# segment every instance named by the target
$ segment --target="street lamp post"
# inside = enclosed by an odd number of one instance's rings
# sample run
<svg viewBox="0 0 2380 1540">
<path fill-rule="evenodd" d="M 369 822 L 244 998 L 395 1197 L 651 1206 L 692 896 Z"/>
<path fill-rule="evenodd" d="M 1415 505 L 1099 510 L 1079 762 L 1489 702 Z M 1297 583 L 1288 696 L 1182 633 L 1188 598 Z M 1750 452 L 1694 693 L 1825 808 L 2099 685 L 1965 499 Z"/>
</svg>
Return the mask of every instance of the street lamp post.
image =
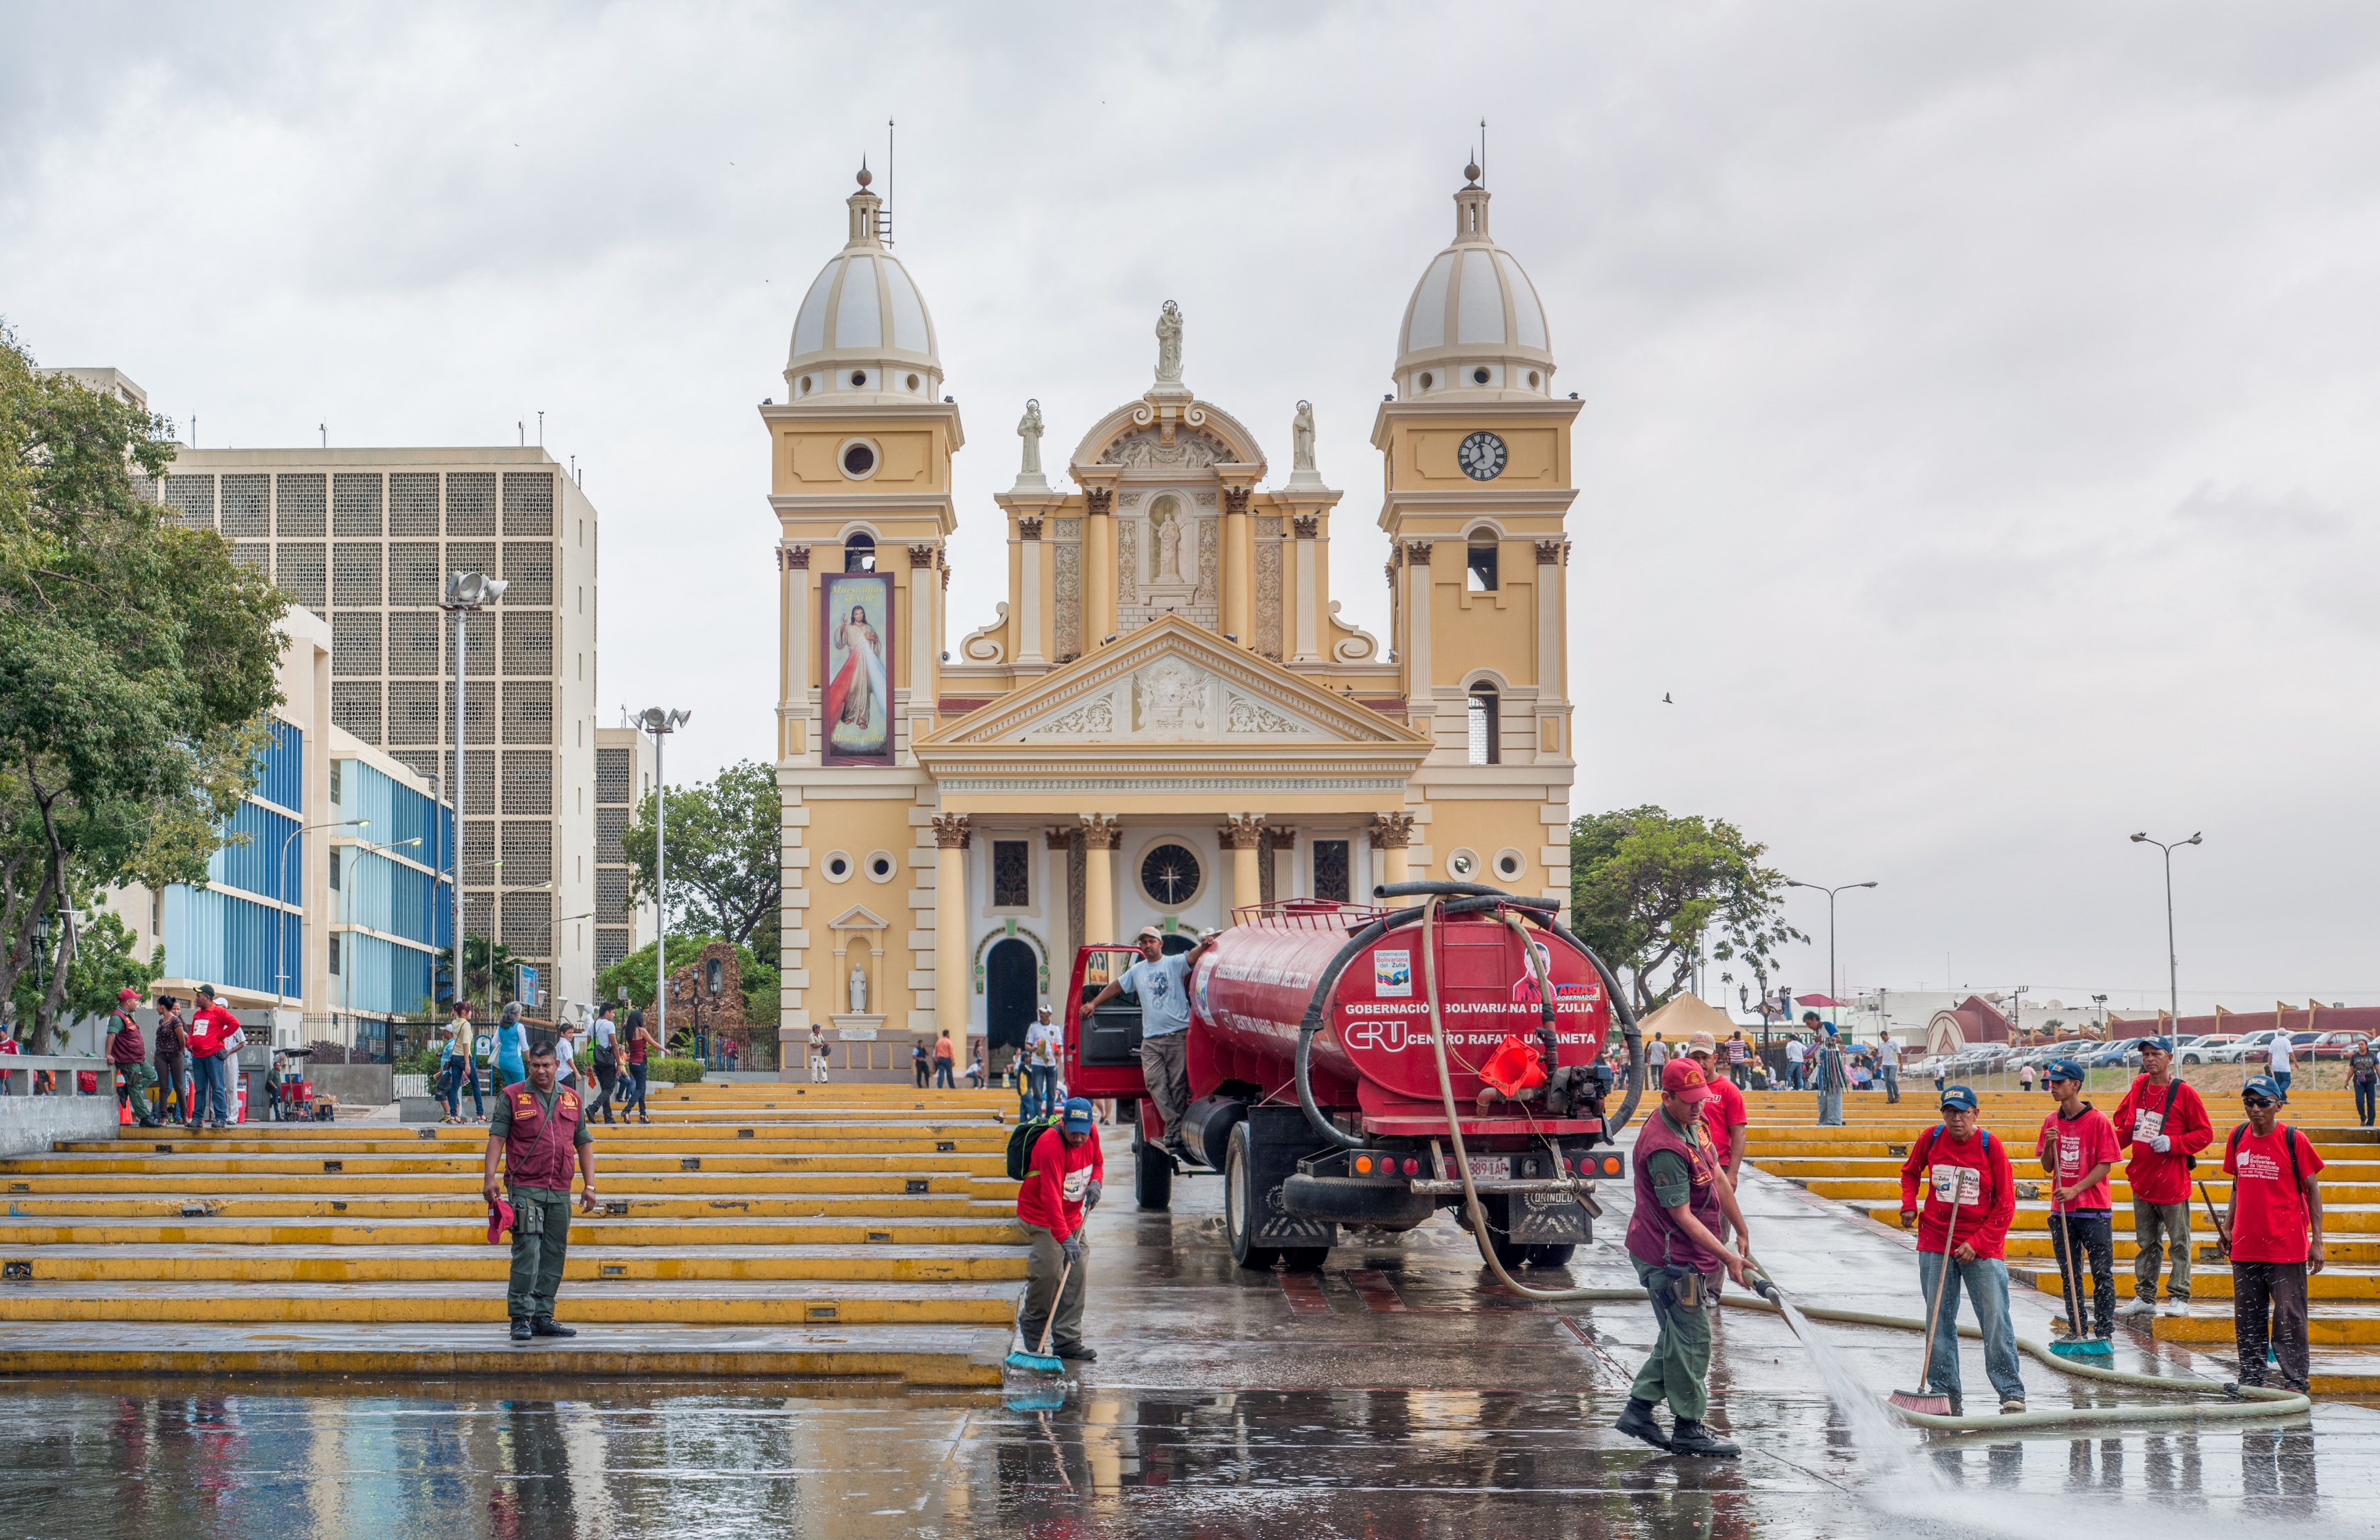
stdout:
<svg viewBox="0 0 2380 1540">
<path fill-rule="evenodd" d="M 656 941 L 655 1040 L 667 1051 L 666 1010 L 665 782 L 663 753 L 665 738 L 690 720 L 689 710 L 667 710 L 658 707 L 648 709 L 636 719 L 636 725 L 652 736 L 655 753 L 656 846 Z"/>
<path fill-rule="evenodd" d="M 287 981 L 285 939 L 287 911 L 285 894 L 287 880 L 286 863 L 291 843 L 304 832 L 321 829 L 344 827 L 369 828 L 370 819 L 336 820 L 295 828 L 285 839 L 278 867 L 280 893 L 275 895 L 283 905 L 278 911 L 276 928 L 276 1000 L 286 999 L 285 985 Z"/>
<path fill-rule="evenodd" d="M 2163 852 L 2165 867 L 2166 904 L 2168 926 L 2169 1001 L 2173 1025 L 2170 1030 L 2178 1032 L 2180 1019 L 2178 999 L 2178 953 L 2176 946 L 2172 893 L 2171 854 L 2180 845 L 2197 845 L 2203 843 L 2203 831 L 2195 831 L 2186 840 L 2168 843 L 2153 840 L 2144 832 L 2136 832 L 2130 837 L 2132 843 L 2144 843 L 2155 845 Z"/>
<path fill-rule="evenodd" d="M 477 572 L 451 574 L 439 609 L 455 616 L 454 675 L 455 679 L 455 767 L 452 806 L 457 835 L 454 843 L 453 952 L 455 999 L 464 999 L 465 898 L 460 877 L 460 853 L 464 843 L 466 717 L 465 713 L 466 626 L 468 616 L 498 600 L 509 584 Z"/>
<path fill-rule="evenodd" d="M 1839 999 L 1836 968 L 1835 902 L 1837 893 L 1853 889 L 1873 889 L 1879 885 L 1875 880 L 1843 885 L 1832 888 L 1789 879 L 1786 885 L 1824 892 L 1828 895 L 1829 909 L 1829 981 L 1828 995 L 1830 1000 Z"/>
</svg>

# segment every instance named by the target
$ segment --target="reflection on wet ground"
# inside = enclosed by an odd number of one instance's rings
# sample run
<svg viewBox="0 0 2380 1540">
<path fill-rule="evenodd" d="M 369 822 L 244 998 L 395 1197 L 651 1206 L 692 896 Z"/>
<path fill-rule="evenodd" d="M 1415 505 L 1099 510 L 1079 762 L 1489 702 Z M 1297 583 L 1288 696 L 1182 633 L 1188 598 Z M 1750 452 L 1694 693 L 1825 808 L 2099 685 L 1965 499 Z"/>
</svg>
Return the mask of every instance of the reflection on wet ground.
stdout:
<svg viewBox="0 0 2380 1540">
<path fill-rule="evenodd" d="M 1720 1318 L 1712 1418 L 1745 1446 L 1739 1462 L 1676 1461 L 1609 1431 L 1651 1329 L 1641 1303 L 1547 1305 L 1510 1299 L 1486 1280 L 1468 1241 L 1440 1219 L 1396 1242 L 1341 1247 L 1319 1279 L 1238 1272 L 1215 1238 L 1213 1183 L 1184 1182 L 1172 1215 L 1138 1215 L 1123 1205 L 1095 1217 L 1088 1335 L 1102 1357 L 1037 1411 L 1025 1397 L 814 1384 L 14 1381 L 0 1411 L 0 1523 L 16 1533 L 88 1540 L 226 1535 L 959 1535 L 1636 1536 L 2139 1536 L 2207 1534 L 2241 1522 L 2307 1534 L 2374 1534 L 2380 1496 L 2380 1416 L 2330 1402 L 2292 1426 L 2176 1428 L 2119 1437 L 1856 1441 L 1780 1320 L 1740 1313 Z M 1914 1264 L 1895 1243 L 1773 1183 L 1750 1190 L 1756 1250 L 1803 1300 L 1907 1313 Z M 1915 1339 L 1885 1331 L 1830 1330 L 1828 1341 L 1878 1390 L 1912 1377 Z M 1573 1267 L 1537 1281 L 1612 1284 L 1627 1278 L 1611 1219 Z M 2119 1366 L 2184 1377 L 2221 1372 L 2214 1361 L 2130 1341 Z M 2034 1407 L 2093 1403 L 2096 1393 L 2027 1364 Z M 2021 1330 L 2042 1336 L 2048 1305 L 2019 1300 Z"/>
</svg>

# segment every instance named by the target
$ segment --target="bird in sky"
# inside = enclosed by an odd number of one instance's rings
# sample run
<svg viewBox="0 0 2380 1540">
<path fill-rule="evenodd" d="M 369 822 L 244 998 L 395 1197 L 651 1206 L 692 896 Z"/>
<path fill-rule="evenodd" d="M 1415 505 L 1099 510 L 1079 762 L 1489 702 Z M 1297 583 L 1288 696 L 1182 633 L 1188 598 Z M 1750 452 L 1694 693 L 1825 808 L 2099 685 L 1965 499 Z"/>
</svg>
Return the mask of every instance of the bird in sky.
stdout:
<svg viewBox="0 0 2380 1540">
<path fill-rule="evenodd" d="M 1665 692 L 1663 698 L 1662 703 L 1667 704 L 1674 704 L 1671 696 L 1669 692 Z"/>
</svg>

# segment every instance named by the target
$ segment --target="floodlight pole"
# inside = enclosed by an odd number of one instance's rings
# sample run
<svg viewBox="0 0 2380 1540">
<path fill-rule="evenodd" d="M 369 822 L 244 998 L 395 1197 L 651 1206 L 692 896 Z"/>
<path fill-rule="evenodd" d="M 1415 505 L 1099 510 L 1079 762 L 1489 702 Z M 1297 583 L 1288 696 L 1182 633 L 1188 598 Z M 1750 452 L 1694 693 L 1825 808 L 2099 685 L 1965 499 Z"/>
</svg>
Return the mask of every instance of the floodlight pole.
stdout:
<svg viewBox="0 0 2380 1540">
<path fill-rule="evenodd" d="M 455 617 L 455 767 L 452 806 L 456 835 L 453 850 L 453 1000 L 467 1000 L 465 976 L 465 897 L 460 877 L 460 854 L 464 844 L 466 709 L 466 621 L 469 614 L 498 600 L 509 585 L 479 573 L 457 573 L 451 575 L 439 608 Z M 491 978 L 492 995 L 492 940 L 491 936 Z"/>
<path fill-rule="evenodd" d="M 637 724 L 652 736 L 655 752 L 656 869 L 655 873 L 656 936 L 655 1041 L 667 1052 L 666 1009 L 667 1003 L 665 850 L 665 776 L 663 758 L 666 737 L 691 718 L 687 710 L 650 708 L 637 718 Z"/>
</svg>

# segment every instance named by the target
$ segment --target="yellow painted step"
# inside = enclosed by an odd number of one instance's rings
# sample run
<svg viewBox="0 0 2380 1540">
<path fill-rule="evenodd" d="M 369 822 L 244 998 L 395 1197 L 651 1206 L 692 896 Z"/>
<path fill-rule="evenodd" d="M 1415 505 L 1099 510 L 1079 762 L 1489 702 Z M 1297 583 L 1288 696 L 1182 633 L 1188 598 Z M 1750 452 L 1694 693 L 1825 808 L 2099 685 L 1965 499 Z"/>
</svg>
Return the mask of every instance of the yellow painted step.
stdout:
<svg viewBox="0 0 2380 1540">
<path fill-rule="evenodd" d="M 42 1246 L 0 1259 L 9 1282 L 210 1281 L 228 1283 L 503 1282 L 509 1277 L 509 1247 L 348 1247 L 328 1254 L 306 1247 L 236 1246 Z M 918 1283 L 1007 1281 L 1026 1276 L 1026 1255 L 1021 1248 L 1002 1246 L 909 1247 L 786 1245 L 764 1247 L 699 1247 L 664 1251 L 573 1244 L 568 1254 L 565 1278 L 588 1282 L 833 1280 Z"/>
<path fill-rule="evenodd" d="M 0 1226 L 0 1250 L 47 1244 L 389 1245 L 394 1244 L 486 1245 L 484 1219 L 468 1223 L 424 1219 L 364 1222 L 202 1219 L 97 1220 L 43 1223 L 15 1220 Z M 588 1244 L 668 1247 L 799 1243 L 847 1245 L 1025 1244 L 1024 1229 L 1012 1219 L 899 1220 L 858 1219 L 619 1219 L 581 1218 L 573 1218 L 572 1238 Z"/>
<path fill-rule="evenodd" d="M 2345 1205 L 2334 1206 L 2325 1203 L 2325 1235 L 2336 1232 L 2343 1235 L 2380 1233 L 2380 1207 Z M 2010 1233 L 2024 1231 L 2047 1231 L 2052 1211 L 2046 1203 L 2019 1203 Z M 1889 1206 L 1874 1206 L 1867 1208 L 1868 1216 L 1881 1222 L 1897 1225 L 1900 1209 L 1897 1199 Z M 2131 1214 L 2128 1206 L 2114 1214 L 2114 1228 L 2119 1237 L 2131 1234 Z M 2193 1229 L 2204 1224 L 2211 1236 L 2214 1228 L 2206 1221 L 2202 1206 L 2193 1218 Z"/>
<path fill-rule="evenodd" d="M 2308 1278 L 2309 1299 L 2352 1303 L 2380 1304 L 2380 1274 L 2367 1268 L 2350 1268 L 2326 1266 L 2324 1271 Z M 2224 1320 L 2228 1320 L 2229 1303 L 2233 1297 L 2233 1277 L 2227 1264 L 2195 1261 L 2192 1271 L 2191 1292 L 2193 1304 L 2204 1311 L 2219 1304 Z M 2027 1277 L 2038 1291 L 2057 1297 L 2062 1289 L 2054 1262 L 2046 1267 L 2011 1267 L 2011 1278 Z M 2123 1301 L 2132 1298 L 2133 1279 L 2130 1267 L 2118 1267 L 2118 1291 Z"/>
<path fill-rule="evenodd" d="M 427 1175 L 206 1176 L 166 1173 L 68 1178 L 31 1178 L 7 1182 L 4 1197 L 14 1204 L 41 1195 L 118 1194 L 191 1200 L 238 1195 L 339 1194 L 345 1195 L 400 1196 L 425 1194 L 479 1193 L 481 1178 L 476 1167 L 471 1171 Z M 1013 1198 L 1017 1182 L 961 1173 L 934 1173 L 911 1176 L 724 1173 L 619 1172 L 601 1170 L 599 1191 L 623 1195 L 692 1194 L 735 1194 L 751 1197 L 814 1194 L 856 1196 L 870 1194 Z"/>
<path fill-rule="evenodd" d="M 209 1283 L 30 1284 L 0 1290 L 0 1321 L 180 1322 L 503 1322 L 508 1317 L 503 1287 L 480 1284 L 466 1291 L 443 1283 L 223 1285 Z M 556 1318 L 566 1322 L 662 1323 L 698 1326 L 923 1324 L 993 1326 L 1013 1320 L 1021 1283 L 854 1284 L 808 1282 L 721 1284 L 644 1281 L 563 1290 L 556 1301 Z"/>
<path fill-rule="evenodd" d="M 444 1192 L 418 1191 L 363 1195 L 334 1188 L 320 1193 L 220 1197 L 192 1194 L 20 1196 L 11 1200 L 9 1218 L 19 1221 L 77 1217 L 105 1219 L 319 1218 L 344 1216 L 352 1219 L 451 1219 L 484 1222 L 485 1206 L 476 1183 Z M 638 1194 L 624 1188 L 604 1192 L 607 1217 L 708 1219 L 724 1217 L 814 1219 L 837 1216 L 904 1222 L 941 1219 L 1006 1219 L 1014 1214 L 1014 1200 L 981 1200 L 960 1194 L 914 1198 L 903 1196 L 838 1199 L 814 1195 L 772 1197 L 759 1194 L 721 1194 L 706 1190 Z"/>
<path fill-rule="evenodd" d="M 2308 1311 L 2308 1344 L 2329 1347 L 2380 1347 L 2380 1304 L 2330 1303 Z M 2228 1308 L 2218 1312 L 2208 1310 L 2184 1317 L 2154 1317 L 2154 1335 L 2160 1340 L 2195 1344 L 2228 1346 L 2236 1341 L 2233 1316 Z M 2374 1353 L 2375 1363 L 2380 1363 L 2380 1353 Z"/>
</svg>

